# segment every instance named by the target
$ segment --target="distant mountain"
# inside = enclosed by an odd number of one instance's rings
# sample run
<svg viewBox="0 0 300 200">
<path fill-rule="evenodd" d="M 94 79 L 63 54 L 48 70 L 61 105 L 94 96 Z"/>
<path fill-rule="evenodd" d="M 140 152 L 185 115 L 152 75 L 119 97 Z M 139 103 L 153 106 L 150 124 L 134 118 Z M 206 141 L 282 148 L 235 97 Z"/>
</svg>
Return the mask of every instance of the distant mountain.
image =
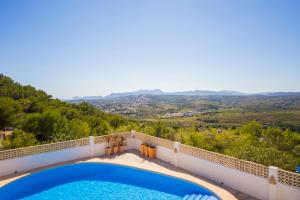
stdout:
<svg viewBox="0 0 300 200">
<path fill-rule="evenodd" d="M 104 97 L 108 99 L 112 98 L 115 98 L 127 96 L 144 95 L 163 95 L 166 93 L 164 92 L 159 89 L 155 89 L 153 90 L 140 90 L 131 92 L 117 93 L 112 93 L 109 95 Z"/>
<path fill-rule="evenodd" d="M 252 94 L 235 91 L 229 91 L 225 90 L 221 91 L 198 90 L 191 91 L 173 92 L 165 92 L 159 89 L 155 89 L 153 90 L 141 90 L 130 92 L 116 93 L 112 93 L 109 95 L 103 97 L 101 96 L 91 96 L 79 97 L 75 97 L 71 100 L 94 100 L 107 99 L 111 99 L 125 97 L 131 96 L 146 95 L 168 95 L 187 96 L 257 96 L 255 95 L 262 96 L 300 96 L 300 92 L 274 92 L 256 93 Z"/>
<path fill-rule="evenodd" d="M 86 96 L 82 97 L 76 96 L 75 98 L 74 96 L 72 100 L 96 100 L 103 99 L 103 97 L 101 96 Z"/>
<path fill-rule="evenodd" d="M 154 89 L 156 90 L 140 90 L 132 92 L 117 93 L 113 93 L 109 95 L 104 97 L 106 99 L 118 98 L 127 96 L 146 95 L 176 95 L 195 96 L 240 96 L 247 95 L 249 94 L 233 91 L 218 91 L 198 90 L 192 91 L 172 92 L 163 92 L 163 91 L 159 89 Z"/>
<path fill-rule="evenodd" d="M 260 93 L 259 95 L 270 96 L 300 96 L 300 92 L 268 92 L 264 93 Z"/>
<path fill-rule="evenodd" d="M 248 94 L 240 92 L 234 91 L 218 91 L 200 90 L 196 90 L 194 91 L 173 92 L 168 92 L 164 94 L 171 95 L 179 95 L 196 96 L 241 96 L 248 95 Z"/>
</svg>

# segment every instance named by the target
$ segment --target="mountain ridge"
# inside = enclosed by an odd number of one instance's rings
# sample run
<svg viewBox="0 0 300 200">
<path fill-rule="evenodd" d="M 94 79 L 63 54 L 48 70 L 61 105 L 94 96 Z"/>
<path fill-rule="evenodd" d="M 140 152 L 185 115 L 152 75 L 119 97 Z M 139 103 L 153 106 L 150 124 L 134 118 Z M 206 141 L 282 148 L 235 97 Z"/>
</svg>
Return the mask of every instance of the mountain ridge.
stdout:
<svg viewBox="0 0 300 200">
<path fill-rule="evenodd" d="M 253 96 L 257 95 L 264 96 L 300 96 L 300 92 L 274 92 L 252 93 L 246 93 L 237 91 L 229 90 L 214 91 L 210 90 L 193 90 L 189 91 L 169 92 L 165 92 L 159 89 L 154 89 L 152 90 L 140 90 L 129 92 L 112 93 L 106 96 L 93 96 L 75 97 L 74 96 L 72 100 L 88 100 L 107 99 L 111 99 L 125 97 L 129 96 L 148 95 L 168 95 L 189 96 Z"/>
</svg>

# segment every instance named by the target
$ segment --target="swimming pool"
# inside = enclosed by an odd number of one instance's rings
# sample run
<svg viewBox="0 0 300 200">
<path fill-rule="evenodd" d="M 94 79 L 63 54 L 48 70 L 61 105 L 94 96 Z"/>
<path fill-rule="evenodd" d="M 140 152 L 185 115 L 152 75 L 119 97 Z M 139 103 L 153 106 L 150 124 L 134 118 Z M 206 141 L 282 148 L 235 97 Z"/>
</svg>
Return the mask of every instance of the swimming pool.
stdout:
<svg viewBox="0 0 300 200">
<path fill-rule="evenodd" d="M 140 200 L 144 199 L 159 200 L 218 200 L 219 198 L 207 189 L 193 183 L 177 178 L 148 171 L 131 167 L 113 164 L 87 163 L 79 163 L 52 168 L 26 176 L 0 188 L 0 197 L 5 200 L 16 199 L 32 200 L 39 199 L 49 200 L 56 199 L 98 199 L 113 200 L 117 199 L 128 200 Z"/>
</svg>

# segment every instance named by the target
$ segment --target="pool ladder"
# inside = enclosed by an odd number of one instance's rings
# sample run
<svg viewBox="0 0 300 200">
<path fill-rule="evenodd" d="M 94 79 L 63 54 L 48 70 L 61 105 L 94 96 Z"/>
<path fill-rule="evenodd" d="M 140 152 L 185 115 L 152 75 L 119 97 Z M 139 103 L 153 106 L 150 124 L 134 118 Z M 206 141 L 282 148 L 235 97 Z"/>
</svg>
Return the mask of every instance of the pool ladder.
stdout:
<svg viewBox="0 0 300 200">
<path fill-rule="evenodd" d="M 184 200 L 219 200 L 215 197 L 210 195 L 194 194 L 187 194 L 189 195 L 185 195 L 183 199 Z"/>
</svg>

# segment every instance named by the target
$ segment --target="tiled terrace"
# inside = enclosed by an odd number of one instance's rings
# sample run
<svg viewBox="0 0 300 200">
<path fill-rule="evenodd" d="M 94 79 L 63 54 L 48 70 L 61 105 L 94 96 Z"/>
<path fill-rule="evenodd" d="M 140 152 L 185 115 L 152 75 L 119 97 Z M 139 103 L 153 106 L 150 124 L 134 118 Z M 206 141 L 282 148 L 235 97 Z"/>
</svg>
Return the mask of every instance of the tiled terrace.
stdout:
<svg viewBox="0 0 300 200">
<path fill-rule="evenodd" d="M 95 157 L 71 161 L 36 169 L 28 171 L 24 173 L 17 174 L 12 176 L 7 176 L 0 178 L 0 187 L 10 182 L 28 174 L 39 171 L 43 169 L 59 165 L 82 162 L 102 162 L 118 164 L 131 166 L 166 174 L 175 176 L 196 182 L 204 186 L 207 186 L 211 188 L 222 188 L 226 190 L 226 191 L 223 190 L 224 194 L 227 190 L 230 193 L 236 198 L 240 200 L 255 200 L 255 198 L 240 192 L 231 188 L 229 188 L 214 182 L 203 177 L 198 176 L 180 168 L 175 167 L 169 163 L 158 159 L 150 159 L 140 156 L 139 152 L 135 150 L 130 150 L 122 154 L 119 154 L 115 156 L 107 156 Z"/>
</svg>

